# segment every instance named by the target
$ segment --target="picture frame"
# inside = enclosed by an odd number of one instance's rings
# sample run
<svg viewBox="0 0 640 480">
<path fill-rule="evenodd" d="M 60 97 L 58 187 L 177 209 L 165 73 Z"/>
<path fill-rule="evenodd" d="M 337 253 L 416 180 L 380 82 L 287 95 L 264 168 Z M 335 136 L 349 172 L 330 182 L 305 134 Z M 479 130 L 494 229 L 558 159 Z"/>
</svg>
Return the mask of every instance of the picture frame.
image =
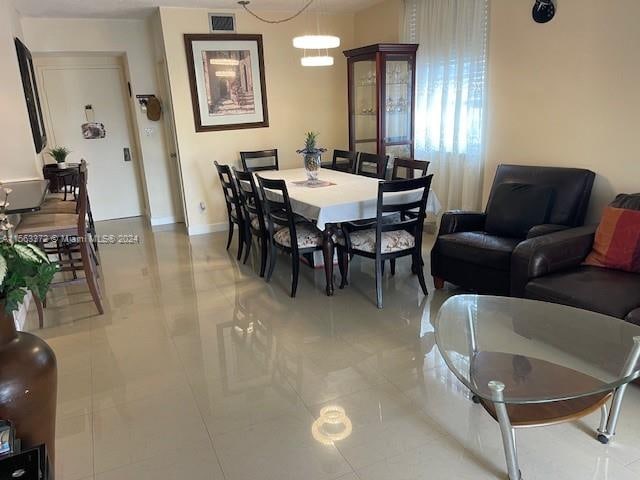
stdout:
<svg viewBox="0 0 640 480">
<path fill-rule="evenodd" d="M 262 35 L 256 34 L 185 34 L 184 37 L 195 127 L 196 132 L 201 132 L 268 127 L 269 123 L 264 65 Z"/>
<path fill-rule="evenodd" d="M 36 153 L 40 153 L 46 145 L 47 141 L 45 128 L 33 64 L 32 56 L 30 51 L 20 39 L 16 38 L 14 40 L 16 49 L 20 72 L 29 118 Z"/>
</svg>

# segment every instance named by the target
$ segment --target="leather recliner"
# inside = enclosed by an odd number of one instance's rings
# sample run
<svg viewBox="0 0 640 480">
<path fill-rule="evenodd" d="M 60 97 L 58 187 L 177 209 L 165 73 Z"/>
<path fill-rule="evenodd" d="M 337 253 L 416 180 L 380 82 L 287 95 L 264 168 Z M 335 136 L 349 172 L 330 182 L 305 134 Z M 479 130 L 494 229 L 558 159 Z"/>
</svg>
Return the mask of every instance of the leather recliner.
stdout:
<svg viewBox="0 0 640 480">
<path fill-rule="evenodd" d="M 431 254 L 431 268 L 436 288 L 442 288 L 445 280 L 464 288 L 484 294 L 509 295 L 511 290 L 511 265 L 512 253 L 524 240 L 583 225 L 595 176 L 593 172 L 585 169 L 508 165 L 499 165 L 495 177 L 487 205 L 491 205 L 492 200 L 498 186 L 505 183 L 516 183 L 549 187 L 553 189 L 553 201 L 549 210 L 548 223 L 534 226 L 527 232 L 526 236 L 517 238 L 490 234 L 485 231 L 487 213 L 456 211 L 445 212 L 442 217 L 439 232 Z"/>
</svg>

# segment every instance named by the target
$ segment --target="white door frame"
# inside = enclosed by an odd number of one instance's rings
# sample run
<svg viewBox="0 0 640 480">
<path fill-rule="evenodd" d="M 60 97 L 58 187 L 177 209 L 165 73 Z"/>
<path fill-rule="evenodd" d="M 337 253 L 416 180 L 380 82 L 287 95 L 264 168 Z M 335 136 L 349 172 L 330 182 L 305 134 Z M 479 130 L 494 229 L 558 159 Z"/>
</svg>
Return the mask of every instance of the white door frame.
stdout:
<svg viewBox="0 0 640 480">
<path fill-rule="evenodd" d="M 182 168 L 181 169 L 179 146 L 177 139 L 171 94 L 169 75 L 166 63 L 164 59 L 160 59 L 156 64 L 156 73 L 163 114 L 162 120 L 164 128 L 165 148 L 166 152 L 169 157 L 170 178 L 178 193 L 177 197 L 174 196 L 174 204 L 175 211 L 180 213 L 182 218 L 177 220 L 184 223 L 188 230 L 188 222 L 187 211 L 183 187 Z"/>
<path fill-rule="evenodd" d="M 136 180 L 140 195 L 141 205 L 143 215 L 150 219 L 149 197 L 145 180 L 144 164 L 137 123 L 134 110 L 135 106 L 130 97 L 130 86 L 129 73 L 126 55 L 117 53 L 80 53 L 33 53 L 34 61 L 39 92 L 43 99 L 43 116 L 47 133 L 51 135 L 52 145 L 55 144 L 55 137 L 43 76 L 45 70 L 56 69 L 60 70 L 69 69 L 115 68 L 120 69 L 121 89 L 125 103 L 129 107 L 124 110 L 130 139 L 131 152 Z M 44 167 L 46 150 L 40 153 L 42 164 Z"/>
</svg>

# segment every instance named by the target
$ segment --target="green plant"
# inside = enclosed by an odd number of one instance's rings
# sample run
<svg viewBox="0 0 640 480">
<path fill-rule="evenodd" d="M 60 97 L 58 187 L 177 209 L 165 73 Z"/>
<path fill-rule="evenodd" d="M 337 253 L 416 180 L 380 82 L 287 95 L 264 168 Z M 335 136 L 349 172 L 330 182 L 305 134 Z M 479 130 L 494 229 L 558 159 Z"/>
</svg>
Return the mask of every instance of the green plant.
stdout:
<svg viewBox="0 0 640 480">
<path fill-rule="evenodd" d="M 65 147 L 56 147 L 49 150 L 48 153 L 57 163 L 63 163 L 65 162 L 67 157 L 71 152 L 70 150 Z"/>
<path fill-rule="evenodd" d="M 306 133 L 305 144 L 305 149 L 309 151 L 311 151 L 315 150 L 318 134 L 319 133 L 310 131 Z"/>
<path fill-rule="evenodd" d="M 317 140 L 319 133 L 310 131 L 306 133 L 305 140 L 305 148 L 297 151 L 297 153 L 306 154 L 313 154 L 322 153 L 326 151 L 326 149 L 317 147 Z"/>
<path fill-rule="evenodd" d="M 39 298 L 43 299 L 55 274 L 58 270 L 58 265 L 50 262 L 46 254 L 36 246 L 26 243 L 17 243 L 13 242 L 12 227 L 6 214 L 7 201 L 10 190 L 4 189 L 5 198 L 0 208 L 0 302 L 4 303 L 5 313 L 10 314 L 18 309 L 28 291 L 30 291 Z"/>
</svg>

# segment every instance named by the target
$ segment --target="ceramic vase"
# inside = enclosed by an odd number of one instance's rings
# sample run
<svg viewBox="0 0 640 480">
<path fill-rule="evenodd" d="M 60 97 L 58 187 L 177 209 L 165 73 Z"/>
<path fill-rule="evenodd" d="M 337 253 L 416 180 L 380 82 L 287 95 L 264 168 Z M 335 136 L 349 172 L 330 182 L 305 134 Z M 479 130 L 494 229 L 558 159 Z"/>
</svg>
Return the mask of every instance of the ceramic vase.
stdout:
<svg viewBox="0 0 640 480">
<path fill-rule="evenodd" d="M 57 368 L 55 354 L 46 342 L 33 334 L 17 331 L 13 316 L 5 312 L 4 304 L 0 299 L 0 418 L 11 421 L 15 427 L 16 435 L 22 442 L 22 450 L 44 444 L 46 445 L 48 460 L 49 480 L 54 479 L 56 401 L 57 397 Z"/>
</svg>

